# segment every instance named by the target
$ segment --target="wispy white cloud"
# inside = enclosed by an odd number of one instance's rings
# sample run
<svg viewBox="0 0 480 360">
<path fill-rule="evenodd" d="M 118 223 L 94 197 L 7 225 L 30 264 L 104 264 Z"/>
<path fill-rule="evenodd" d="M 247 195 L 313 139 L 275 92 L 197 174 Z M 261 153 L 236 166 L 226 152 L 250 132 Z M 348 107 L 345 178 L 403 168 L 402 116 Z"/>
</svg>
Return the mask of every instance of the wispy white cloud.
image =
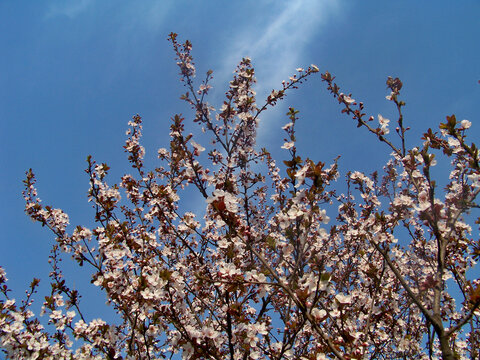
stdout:
<svg viewBox="0 0 480 360">
<path fill-rule="evenodd" d="M 94 3 L 94 0 L 64 0 L 60 1 L 55 1 L 48 9 L 45 16 L 46 18 L 50 18 L 58 16 L 66 16 L 70 18 L 73 18 L 77 16 L 81 13 L 88 9 L 89 6 Z"/>
<path fill-rule="evenodd" d="M 121 20 L 125 20 L 127 24 L 131 24 L 130 28 L 137 27 L 142 30 L 155 31 L 163 24 L 170 8 L 175 4 L 172 2 L 149 0 L 135 1 L 115 4 L 115 0 L 109 2 L 116 5 L 114 13 L 110 14 L 111 16 Z M 96 5 L 106 6 L 107 1 L 103 2 L 92 0 L 54 0 L 46 9 L 45 18 L 50 18 L 60 16 L 66 16 L 72 19 Z"/>
<path fill-rule="evenodd" d="M 253 12 L 263 15 L 262 22 L 244 26 L 230 39 L 231 47 L 226 49 L 226 55 L 223 60 L 220 71 L 216 71 L 218 83 L 223 84 L 232 76 L 232 71 L 241 58 L 246 56 L 251 58 L 255 67 L 257 76 L 259 80 L 257 88 L 258 101 L 262 101 L 272 89 L 279 88 L 282 80 L 286 80 L 295 72 L 295 68 L 301 66 L 305 67 L 311 64 L 303 62 L 306 48 L 314 41 L 321 41 L 322 31 L 329 22 L 339 14 L 341 0 L 294 0 L 287 2 L 269 2 L 261 3 Z"/>
</svg>

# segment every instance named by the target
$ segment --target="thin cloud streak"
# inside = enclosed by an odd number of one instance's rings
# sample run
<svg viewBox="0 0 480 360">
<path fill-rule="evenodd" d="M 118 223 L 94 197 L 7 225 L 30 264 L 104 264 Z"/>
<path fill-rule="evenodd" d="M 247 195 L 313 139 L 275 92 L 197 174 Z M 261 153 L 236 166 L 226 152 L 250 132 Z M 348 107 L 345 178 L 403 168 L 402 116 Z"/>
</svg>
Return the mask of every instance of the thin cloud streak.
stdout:
<svg viewBox="0 0 480 360">
<path fill-rule="evenodd" d="M 50 6 L 45 16 L 46 19 L 58 16 L 66 16 L 70 18 L 74 18 L 86 10 L 87 10 L 90 5 L 95 2 L 92 0 L 72 0 L 68 1 L 58 1 Z"/>
<path fill-rule="evenodd" d="M 308 45 L 315 41 L 321 41 L 321 29 L 333 18 L 337 16 L 341 4 L 341 0 L 298 0 L 289 2 L 287 6 L 277 6 L 278 11 L 266 18 L 264 23 L 257 26 L 243 26 L 249 30 L 239 32 L 229 41 L 234 46 L 226 51 L 227 55 L 222 62 L 221 69 L 217 72 L 216 77 L 219 84 L 223 84 L 231 78 L 233 69 L 242 57 L 250 57 L 256 70 L 256 74 L 259 81 L 256 88 L 257 96 L 257 101 L 260 105 L 272 90 L 280 88 L 282 80 L 286 80 L 295 73 L 295 69 L 300 66 L 306 67 L 310 65 L 299 63 Z M 267 9 L 263 8 L 253 11 L 260 14 L 268 14 Z M 272 7 L 272 2 L 261 7 L 267 6 Z M 265 126 L 261 126 L 261 132 L 265 131 Z M 264 124 L 267 117 L 262 116 Z"/>
</svg>

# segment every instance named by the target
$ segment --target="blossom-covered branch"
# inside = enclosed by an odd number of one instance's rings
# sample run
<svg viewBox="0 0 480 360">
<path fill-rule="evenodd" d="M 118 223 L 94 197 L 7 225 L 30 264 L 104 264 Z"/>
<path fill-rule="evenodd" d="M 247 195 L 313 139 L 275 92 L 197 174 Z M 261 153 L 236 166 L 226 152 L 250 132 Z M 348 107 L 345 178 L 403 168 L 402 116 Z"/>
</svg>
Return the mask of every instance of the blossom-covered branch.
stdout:
<svg viewBox="0 0 480 360">
<path fill-rule="evenodd" d="M 378 126 L 372 125 L 373 116 L 366 118 L 364 104 L 341 92 L 329 71 L 320 76 L 333 96 L 343 106 L 341 110 L 385 144 L 392 157 L 384 167 L 368 175 L 352 169 L 341 177 L 338 160 L 308 159 L 299 151 L 296 125 L 301 119 L 299 110 L 289 106 L 284 135 L 274 146 L 285 154 L 279 163 L 274 152 L 256 145 L 257 132 L 262 113 L 286 98 L 286 94 L 320 71 L 316 65 L 299 69 L 263 102 L 257 105 L 255 72 L 250 58 L 241 59 L 218 111 L 207 102 L 213 73 L 210 69 L 198 85 L 190 41 L 180 43 L 175 33 L 169 35 L 186 92 L 181 97 L 193 109 L 193 115 L 173 115 L 170 130 L 170 143 L 158 150 L 158 163 L 154 169 L 145 168 L 146 149 L 141 145 L 142 118 L 136 114 L 130 122 L 124 149 L 132 169 L 116 184 L 107 183 L 109 166 L 88 157 L 89 200 L 93 208 L 94 227 L 70 226 L 70 219 L 62 210 L 43 205 L 37 194 L 33 172 L 28 170 L 24 194 L 27 215 L 52 231 L 55 237 L 51 255 L 50 294 L 45 297 L 41 314 L 35 315 L 31 309 L 40 280 L 34 278 L 23 302 L 12 299 L 4 269 L 0 267 L 0 347 L 7 358 L 132 359 L 255 359 L 478 359 L 480 328 L 480 280 L 475 277 L 480 251 L 480 243 L 472 228 L 480 190 L 479 149 L 466 141 L 471 122 L 448 116 L 438 132 L 428 129 L 417 146 L 408 149 L 400 78 L 387 78 L 388 98 L 398 111 L 396 134 L 390 131 L 390 120 L 378 114 Z M 90 272 L 92 285 L 101 289 L 118 316 L 112 324 L 92 316 L 82 305 L 81 296 L 64 277 L 60 263 L 68 256 Z M 184 132 L 187 119 L 198 124 L 211 139 Z M 450 170 L 447 178 L 435 178 L 432 168 L 438 164 Z M 188 211 L 196 193 L 196 213 Z"/>
</svg>

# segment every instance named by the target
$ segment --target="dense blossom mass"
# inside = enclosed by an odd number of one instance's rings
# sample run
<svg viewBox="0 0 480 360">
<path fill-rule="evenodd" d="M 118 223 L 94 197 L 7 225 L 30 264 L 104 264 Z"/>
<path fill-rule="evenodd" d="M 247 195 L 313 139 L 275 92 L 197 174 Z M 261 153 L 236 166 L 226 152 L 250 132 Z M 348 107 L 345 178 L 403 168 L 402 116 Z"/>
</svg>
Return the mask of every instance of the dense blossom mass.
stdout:
<svg viewBox="0 0 480 360">
<path fill-rule="evenodd" d="M 93 203 L 96 227 L 69 227 L 69 217 L 62 210 L 43 205 L 37 195 L 34 174 L 29 170 L 25 182 L 26 214 L 50 229 L 57 237 L 51 252 L 50 294 L 46 296 L 40 315 L 30 311 L 39 280 L 35 278 L 22 301 L 11 298 L 4 269 L 0 268 L 0 349 L 10 359 L 265 359 L 479 359 L 480 337 L 480 282 L 476 263 L 480 257 L 480 241 L 473 236 L 480 182 L 478 147 L 466 141 L 471 122 L 448 116 L 438 132 L 428 129 L 418 147 L 405 148 L 404 102 L 400 100 L 401 80 L 388 78 L 388 99 L 398 110 L 398 121 L 364 115 L 364 104 L 341 92 L 330 72 L 321 73 L 321 78 L 347 115 L 383 143 L 391 158 L 382 170 L 369 175 L 354 170 L 340 176 L 336 161 L 329 165 L 302 157 L 296 149 L 295 125 L 298 120 L 298 111 L 290 107 L 281 147 L 287 159 L 279 165 L 267 150 L 258 148 L 255 141 L 260 115 L 320 70 L 315 66 L 300 68 L 259 106 L 256 101 L 254 70 L 248 57 L 240 62 L 218 111 L 206 102 L 213 71 L 209 71 L 199 86 L 194 84 L 195 70 L 189 42 L 178 43 L 176 34 L 170 36 L 186 92 L 182 97 L 194 111 L 193 121 L 212 137 L 209 145 L 184 131 L 184 118 L 178 114 L 172 118 L 169 147 L 158 149 L 159 166 L 149 172 L 144 165 L 145 149 L 141 146 L 142 120 L 137 114 L 129 123 L 125 148 L 133 173 L 124 175 L 118 185 L 107 184 L 108 166 L 88 158 L 89 200 Z M 87 318 L 79 294 L 64 278 L 58 262 L 65 254 L 92 271 L 92 284 L 102 289 L 118 315 L 116 323 Z M 194 188 L 204 199 L 205 213 L 185 212 L 181 202 L 190 200 L 185 190 Z M 438 162 L 450 167 L 449 179 L 434 180 L 431 170 Z M 345 177 L 345 191 L 339 190 Z"/>
</svg>

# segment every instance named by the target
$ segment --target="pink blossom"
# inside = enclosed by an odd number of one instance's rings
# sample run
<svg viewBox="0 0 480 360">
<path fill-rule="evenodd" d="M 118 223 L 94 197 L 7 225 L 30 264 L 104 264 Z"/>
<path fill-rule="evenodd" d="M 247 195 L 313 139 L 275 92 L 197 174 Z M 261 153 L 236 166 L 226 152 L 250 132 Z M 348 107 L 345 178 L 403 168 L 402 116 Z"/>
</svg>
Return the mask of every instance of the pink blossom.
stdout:
<svg viewBox="0 0 480 360">
<path fill-rule="evenodd" d="M 284 149 L 288 149 L 286 150 L 293 148 L 295 144 L 293 141 L 291 142 L 285 142 L 283 146 L 280 148 Z"/>
</svg>

